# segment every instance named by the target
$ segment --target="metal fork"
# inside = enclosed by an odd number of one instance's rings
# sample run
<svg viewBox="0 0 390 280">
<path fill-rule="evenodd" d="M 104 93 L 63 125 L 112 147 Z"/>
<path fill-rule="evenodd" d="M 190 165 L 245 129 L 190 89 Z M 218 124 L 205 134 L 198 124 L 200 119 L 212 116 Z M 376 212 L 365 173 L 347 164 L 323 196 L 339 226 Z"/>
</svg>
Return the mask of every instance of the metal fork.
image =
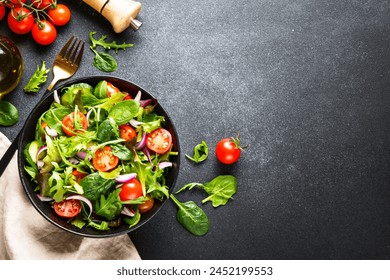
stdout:
<svg viewBox="0 0 390 280">
<path fill-rule="evenodd" d="M 72 36 L 68 41 L 63 47 L 55 59 L 53 63 L 53 79 L 46 91 L 42 96 L 42 100 L 46 96 L 49 91 L 51 91 L 54 86 L 58 81 L 69 78 L 73 76 L 77 70 L 82 58 L 84 47 L 84 42 L 79 39 Z M 0 161 L 0 178 L 1 176 L 11 160 L 17 148 L 19 140 L 21 134 L 21 130 L 3 156 Z"/>
</svg>

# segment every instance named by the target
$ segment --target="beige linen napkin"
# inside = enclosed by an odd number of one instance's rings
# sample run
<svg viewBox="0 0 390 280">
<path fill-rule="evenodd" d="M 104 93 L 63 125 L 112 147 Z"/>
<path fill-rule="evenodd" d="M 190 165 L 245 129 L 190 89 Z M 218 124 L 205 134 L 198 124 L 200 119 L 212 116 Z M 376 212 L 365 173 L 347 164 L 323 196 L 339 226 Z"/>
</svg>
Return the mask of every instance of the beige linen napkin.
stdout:
<svg viewBox="0 0 390 280">
<path fill-rule="evenodd" d="M 53 225 L 41 216 L 31 204 L 23 190 L 18 173 L 16 152 L 12 161 L 4 172 L 0 179 L 0 259 L 43 260 L 77 259 L 98 260 L 115 260 L 140 259 L 138 252 L 129 237 L 125 235 L 117 237 L 100 239 L 80 237 L 62 230 Z M 9 140 L 0 132 L 0 157 L 4 154 L 7 148 L 10 144 Z"/>
</svg>

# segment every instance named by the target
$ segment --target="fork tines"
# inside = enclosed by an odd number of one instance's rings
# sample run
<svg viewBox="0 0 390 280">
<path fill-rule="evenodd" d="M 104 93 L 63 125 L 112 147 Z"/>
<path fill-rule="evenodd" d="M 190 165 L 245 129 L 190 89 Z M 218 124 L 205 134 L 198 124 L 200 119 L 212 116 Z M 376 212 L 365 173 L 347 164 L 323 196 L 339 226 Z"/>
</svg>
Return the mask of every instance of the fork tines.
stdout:
<svg viewBox="0 0 390 280">
<path fill-rule="evenodd" d="M 84 42 L 73 35 L 64 46 L 61 50 L 58 56 L 72 63 L 72 64 L 79 65 L 83 53 L 84 47 Z"/>
</svg>

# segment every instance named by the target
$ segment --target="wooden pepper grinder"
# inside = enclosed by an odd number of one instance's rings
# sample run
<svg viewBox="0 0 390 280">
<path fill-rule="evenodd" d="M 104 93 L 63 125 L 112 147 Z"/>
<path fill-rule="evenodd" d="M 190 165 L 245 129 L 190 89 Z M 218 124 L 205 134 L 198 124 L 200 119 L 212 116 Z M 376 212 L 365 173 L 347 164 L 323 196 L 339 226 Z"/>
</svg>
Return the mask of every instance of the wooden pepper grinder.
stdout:
<svg viewBox="0 0 390 280">
<path fill-rule="evenodd" d="M 82 0 L 87 4 L 97 11 L 107 19 L 111 24 L 113 28 L 114 32 L 119 33 L 125 30 L 130 26 L 135 32 L 141 27 L 142 23 L 136 19 L 141 9 L 141 3 L 131 0 Z"/>
</svg>

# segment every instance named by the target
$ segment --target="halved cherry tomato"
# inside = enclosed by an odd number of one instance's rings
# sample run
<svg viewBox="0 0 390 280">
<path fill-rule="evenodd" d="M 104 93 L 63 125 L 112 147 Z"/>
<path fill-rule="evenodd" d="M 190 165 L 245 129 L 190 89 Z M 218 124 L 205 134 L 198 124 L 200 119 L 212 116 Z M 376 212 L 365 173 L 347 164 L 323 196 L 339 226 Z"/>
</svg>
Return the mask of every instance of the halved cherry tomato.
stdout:
<svg viewBox="0 0 390 280">
<path fill-rule="evenodd" d="M 76 216 L 81 212 L 82 206 L 80 201 L 75 199 L 67 199 L 69 200 L 64 200 L 60 202 L 54 202 L 53 205 L 54 210 L 56 214 L 62 217 L 68 218 L 72 218 Z"/>
<path fill-rule="evenodd" d="M 48 12 L 49 18 L 52 23 L 57 26 L 63 26 L 67 24 L 70 21 L 71 17 L 71 13 L 69 8 L 64 4 L 57 4 L 55 8 L 52 8 L 48 10 Z"/>
<path fill-rule="evenodd" d="M 55 27 L 50 21 L 46 20 L 42 20 L 40 21 L 35 23 L 32 29 L 32 36 L 35 42 L 41 45 L 48 45 L 54 42 L 57 36 L 57 31 Z"/>
<path fill-rule="evenodd" d="M 123 124 L 125 125 L 120 125 L 119 128 L 120 137 L 127 141 L 128 141 L 136 137 L 137 135 L 137 134 L 134 128 L 127 124 Z"/>
<path fill-rule="evenodd" d="M 113 169 L 117 166 L 119 162 L 119 158 L 113 154 L 112 150 L 110 146 L 106 146 L 102 149 L 100 149 L 96 150 L 95 155 L 92 160 L 93 165 L 95 169 L 105 172 Z"/>
<path fill-rule="evenodd" d="M 6 12 L 5 7 L 3 4 L 0 4 L 0 22 L 4 17 Z"/>
<path fill-rule="evenodd" d="M 65 133 L 69 136 L 74 136 L 76 131 L 78 133 L 87 130 L 88 126 L 88 121 L 86 117 L 83 113 L 77 111 L 77 115 L 76 119 L 75 116 L 74 112 L 72 112 L 64 117 L 62 120 L 62 128 Z"/>
<path fill-rule="evenodd" d="M 15 34 L 22 35 L 29 33 L 32 29 L 34 25 L 34 17 L 30 10 L 24 7 L 15 7 L 9 12 L 7 20 L 8 25 L 11 31 L 15 33 Z"/>
<path fill-rule="evenodd" d="M 172 143 L 172 137 L 171 133 L 167 130 L 163 128 L 159 128 L 147 134 L 146 139 L 146 146 L 151 150 L 159 154 L 163 154 L 170 150 Z"/>
<path fill-rule="evenodd" d="M 114 94 L 118 92 L 120 92 L 120 90 L 115 86 L 111 83 L 109 82 L 107 82 L 108 97 L 110 97 Z"/>
<path fill-rule="evenodd" d="M 138 205 L 138 209 L 141 214 L 147 212 L 152 209 L 154 204 L 154 200 L 151 196 L 147 194 L 146 196 L 150 199 L 147 200 L 143 203 Z"/>
<path fill-rule="evenodd" d="M 141 185 L 140 181 L 134 178 L 122 185 L 121 190 L 119 194 L 121 201 L 125 201 L 135 199 L 143 195 L 142 185 Z"/>
</svg>

